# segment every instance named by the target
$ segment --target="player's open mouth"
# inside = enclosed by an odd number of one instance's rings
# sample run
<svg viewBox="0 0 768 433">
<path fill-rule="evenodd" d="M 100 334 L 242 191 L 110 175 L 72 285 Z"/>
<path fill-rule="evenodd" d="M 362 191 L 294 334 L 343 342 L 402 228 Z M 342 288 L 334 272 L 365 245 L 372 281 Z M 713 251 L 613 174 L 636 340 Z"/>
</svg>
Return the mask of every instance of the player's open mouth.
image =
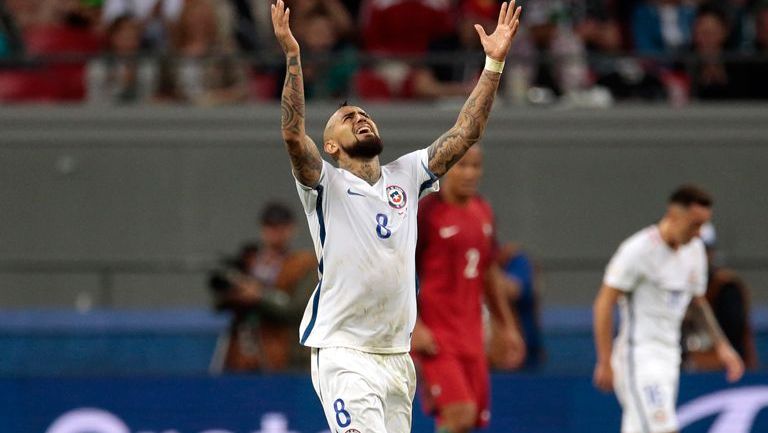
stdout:
<svg viewBox="0 0 768 433">
<path fill-rule="evenodd" d="M 357 134 L 363 134 L 372 133 L 372 129 L 370 127 L 366 126 L 364 126 L 357 130 Z"/>
</svg>

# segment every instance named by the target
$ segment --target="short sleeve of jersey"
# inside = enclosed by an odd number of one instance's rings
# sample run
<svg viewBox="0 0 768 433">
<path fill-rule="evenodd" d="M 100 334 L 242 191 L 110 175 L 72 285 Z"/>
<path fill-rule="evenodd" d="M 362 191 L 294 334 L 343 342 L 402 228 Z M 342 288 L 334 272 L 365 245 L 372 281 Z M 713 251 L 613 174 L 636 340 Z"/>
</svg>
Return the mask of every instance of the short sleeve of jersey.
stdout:
<svg viewBox="0 0 768 433">
<path fill-rule="evenodd" d="M 320 177 L 317 186 L 311 187 L 304 185 L 295 177 L 295 173 L 293 173 L 296 185 L 297 191 L 306 214 L 312 214 L 315 210 L 317 206 L 317 199 L 322 190 L 328 185 L 329 178 L 333 169 L 333 166 L 323 159 Z"/>
<path fill-rule="evenodd" d="M 427 149 L 421 149 L 404 155 L 396 161 L 396 163 L 408 167 L 416 180 L 419 191 L 419 198 L 421 198 L 429 193 L 439 191 L 439 181 L 437 176 L 428 169 L 428 153 Z"/>
<path fill-rule="evenodd" d="M 608 264 L 603 281 L 604 285 L 626 292 L 630 292 L 634 290 L 640 274 L 640 263 L 641 257 L 639 244 L 630 240 L 621 245 Z"/>
</svg>

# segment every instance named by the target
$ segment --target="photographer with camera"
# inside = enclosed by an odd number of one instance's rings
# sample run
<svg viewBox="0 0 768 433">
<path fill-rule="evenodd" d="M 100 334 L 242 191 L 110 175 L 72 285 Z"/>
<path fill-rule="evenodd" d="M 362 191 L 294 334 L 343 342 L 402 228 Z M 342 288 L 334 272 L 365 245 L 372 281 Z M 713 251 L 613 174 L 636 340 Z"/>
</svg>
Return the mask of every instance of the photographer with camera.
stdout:
<svg viewBox="0 0 768 433">
<path fill-rule="evenodd" d="M 282 203 L 267 203 L 261 215 L 261 242 L 244 244 L 236 258 L 224 262 L 224 268 L 213 271 L 209 283 L 217 309 L 231 311 L 232 319 L 227 336 L 220 342 L 213 368 L 217 371 L 239 372 L 256 371 L 280 371 L 306 367 L 309 352 L 299 346 L 294 330 L 301 319 L 306 301 L 309 297 L 316 281 L 315 271 L 317 264 L 314 254 L 307 250 L 291 251 L 290 246 L 295 234 L 294 218 L 290 209 Z"/>
</svg>

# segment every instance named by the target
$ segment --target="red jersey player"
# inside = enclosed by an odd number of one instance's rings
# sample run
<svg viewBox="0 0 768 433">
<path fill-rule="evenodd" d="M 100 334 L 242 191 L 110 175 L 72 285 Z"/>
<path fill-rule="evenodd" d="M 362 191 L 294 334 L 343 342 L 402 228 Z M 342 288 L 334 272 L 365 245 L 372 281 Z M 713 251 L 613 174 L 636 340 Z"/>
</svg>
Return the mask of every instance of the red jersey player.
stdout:
<svg viewBox="0 0 768 433">
<path fill-rule="evenodd" d="M 494 219 L 489 203 L 477 195 L 477 188 L 482 172 L 482 150 L 475 145 L 441 180 L 441 191 L 421 201 L 418 218 L 417 270 L 420 282 L 419 303 L 419 319 L 413 332 L 412 349 L 419 364 L 425 409 L 437 416 L 437 433 L 463 433 L 486 425 L 490 419 L 488 362 L 485 352 L 482 312 L 483 293 L 501 338 L 508 350 L 508 366 L 520 365 L 524 356 L 524 344 L 507 303 L 501 293 L 504 276 L 494 261 L 495 238 Z"/>
</svg>

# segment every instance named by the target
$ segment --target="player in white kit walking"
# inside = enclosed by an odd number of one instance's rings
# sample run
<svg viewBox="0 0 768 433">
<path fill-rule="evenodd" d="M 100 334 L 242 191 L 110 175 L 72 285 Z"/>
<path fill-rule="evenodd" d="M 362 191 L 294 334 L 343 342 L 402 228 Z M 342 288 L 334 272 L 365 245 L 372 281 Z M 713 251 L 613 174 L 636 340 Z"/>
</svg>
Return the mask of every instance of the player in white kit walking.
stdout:
<svg viewBox="0 0 768 433">
<path fill-rule="evenodd" d="M 411 410 L 416 378 L 410 354 L 410 337 L 415 324 L 417 287 L 415 267 L 418 199 L 429 191 L 437 189 L 437 180 L 482 136 L 499 83 L 504 61 L 519 25 L 520 8 L 506 3 L 502 6 L 495 31 L 489 36 L 480 25 L 476 28 L 486 55 L 486 67 L 463 108 L 455 125 L 427 148 L 415 151 L 383 166 L 379 164 L 382 143 L 376 124 L 366 112 L 358 107 L 344 105 L 331 116 L 324 131 L 322 149 L 338 163 L 338 168 L 322 160 L 316 145 L 305 133 L 304 93 L 299 46 L 289 28 L 289 9 L 279 0 L 272 7 L 272 20 L 276 36 L 286 56 L 287 70 L 282 96 L 282 133 L 291 161 L 298 192 L 306 214 L 319 263 L 319 282 L 309 301 L 300 328 L 300 343 L 312 348 L 312 380 L 331 430 L 338 433 L 407 433 L 411 427 Z"/>
<path fill-rule="evenodd" d="M 606 391 L 614 389 L 623 411 L 621 433 L 673 433 L 679 430 L 675 412 L 681 356 L 680 341 L 681 322 L 690 303 L 702 320 L 715 343 L 717 353 L 727 372 L 727 379 L 732 382 L 740 379 L 744 371 L 743 363 L 722 332 L 704 295 L 707 281 L 707 260 L 704 245 L 698 236 L 701 226 L 711 218 L 712 199 L 709 194 L 694 185 L 680 186 L 670 197 L 666 213 L 658 224 L 643 229 L 623 242 L 608 265 L 602 286 L 594 304 L 594 329 L 597 354 L 597 363 L 594 374 L 595 386 Z M 620 304 L 621 322 L 619 333 L 612 348 L 612 317 L 614 304 Z"/>
</svg>

